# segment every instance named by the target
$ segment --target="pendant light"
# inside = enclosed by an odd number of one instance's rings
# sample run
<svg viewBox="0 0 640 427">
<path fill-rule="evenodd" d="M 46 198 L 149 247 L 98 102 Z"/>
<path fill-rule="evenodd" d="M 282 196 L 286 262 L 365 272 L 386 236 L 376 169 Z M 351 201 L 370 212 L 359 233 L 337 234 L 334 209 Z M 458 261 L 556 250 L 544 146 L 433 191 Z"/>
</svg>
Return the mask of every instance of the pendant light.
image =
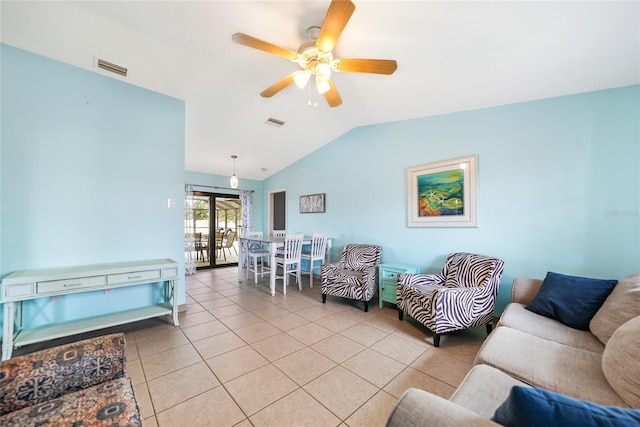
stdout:
<svg viewBox="0 0 640 427">
<path fill-rule="evenodd" d="M 235 155 L 230 156 L 233 160 L 233 174 L 230 178 L 230 184 L 231 188 L 235 189 L 238 188 L 239 182 L 238 183 L 238 178 L 235 173 L 235 159 L 239 156 Z"/>
</svg>

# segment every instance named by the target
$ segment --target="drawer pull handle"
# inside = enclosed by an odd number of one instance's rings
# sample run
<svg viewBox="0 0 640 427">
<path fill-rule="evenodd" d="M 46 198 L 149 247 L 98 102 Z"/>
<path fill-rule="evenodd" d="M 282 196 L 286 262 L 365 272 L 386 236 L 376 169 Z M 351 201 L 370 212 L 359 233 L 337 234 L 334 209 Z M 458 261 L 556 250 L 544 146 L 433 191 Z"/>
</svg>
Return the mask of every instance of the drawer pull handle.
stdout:
<svg viewBox="0 0 640 427">
<path fill-rule="evenodd" d="M 129 281 L 130 280 L 137 279 L 139 279 L 143 277 L 140 275 L 136 275 L 138 276 L 128 276 Z"/>
<path fill-rule="evenodd" d="M 82 283 L 73 283 L 69 284 L 64 284 L 64 287 L 73 287 L 82 286 Z"/>
</svg>

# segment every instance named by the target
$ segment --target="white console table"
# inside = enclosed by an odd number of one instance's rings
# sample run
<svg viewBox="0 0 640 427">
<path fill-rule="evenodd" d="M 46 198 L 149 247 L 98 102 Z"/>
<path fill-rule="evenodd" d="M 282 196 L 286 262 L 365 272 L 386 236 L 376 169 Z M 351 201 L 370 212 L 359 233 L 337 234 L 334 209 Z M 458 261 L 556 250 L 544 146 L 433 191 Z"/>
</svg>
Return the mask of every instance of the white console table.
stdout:
<svg viewBox="0 0 640 427">
<path fill-rule="evenodd" d="M 164 315 L 171 315 L 175 326 L 178 325 L 178 305 L 176 299 L 176 285 L 178 277 L 178 263 L 169 259 L 138 261 L 44 269 L 36 269 L 16 271 L 3 279 L 0 291 L 0 301 L 4 309 L 2 353 L 2 360 L 9 359 L 14 348 L 38 342 Z M 165 299 L 163 303 L 145 307 L 30 329 L 23 329 L 22 305 L 24 301 L 39 298 L 59 296 L 77 293 L 111 289 L 152 283 L 165 282 Z"/>
</svg>

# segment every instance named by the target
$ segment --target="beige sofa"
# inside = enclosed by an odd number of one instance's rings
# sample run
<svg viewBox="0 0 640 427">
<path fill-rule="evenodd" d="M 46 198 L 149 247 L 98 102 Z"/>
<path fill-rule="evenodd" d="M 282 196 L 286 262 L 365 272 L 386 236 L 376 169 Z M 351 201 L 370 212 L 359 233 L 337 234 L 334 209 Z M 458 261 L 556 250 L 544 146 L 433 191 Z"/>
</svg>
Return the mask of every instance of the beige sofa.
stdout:
<svg viewBox="0 0 640 427">
<path fill-rule="evenodd" d="M 456 426 L 467 425 L 480 426 L 499 425 L 490 420 L 496 410 L 507 398 L 513 386 L 533 386 L 553 391 L 570 397 L 603 405 L 627 408 L 640 408 L 640 364 L 637 357 L 640 346 L 640 272 L 618 282 L 590 322 L 588 331 L 573 329 L 555 320 L 541 316 L 525 309 L 543 285 L 541 280 L 518 278 L 513 281 L 512 301 L 505 309 L 495 329 L 487 339 L 478 353 L 474 366 L 450 399 L 446 400 L 422 390 L 410 389 L 401 397 L 392 411 L 387 422 L 387 426 L 427 425 L 440 426 Z"/>
</svg>

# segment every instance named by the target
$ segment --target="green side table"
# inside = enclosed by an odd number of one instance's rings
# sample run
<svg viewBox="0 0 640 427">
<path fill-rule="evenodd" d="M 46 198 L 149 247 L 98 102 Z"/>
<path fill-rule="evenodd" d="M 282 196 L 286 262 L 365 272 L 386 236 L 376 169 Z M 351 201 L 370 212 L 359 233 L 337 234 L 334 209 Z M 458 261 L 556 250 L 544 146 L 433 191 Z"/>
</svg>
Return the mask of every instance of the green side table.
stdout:
<svg viewBox="0 0 640 427">
<path fill-rule="evenodd" d="M 385 301 L 395 304 L 397 303 L 397 297 L 396 293 L 397 289 L 397 279 L 399 274 L 406 273 L 420 273 L 420 267 L 416 265 L 397 263 L 384 263 L 379 265 L 379 307 L 382 308 Z"/>
</svg>

